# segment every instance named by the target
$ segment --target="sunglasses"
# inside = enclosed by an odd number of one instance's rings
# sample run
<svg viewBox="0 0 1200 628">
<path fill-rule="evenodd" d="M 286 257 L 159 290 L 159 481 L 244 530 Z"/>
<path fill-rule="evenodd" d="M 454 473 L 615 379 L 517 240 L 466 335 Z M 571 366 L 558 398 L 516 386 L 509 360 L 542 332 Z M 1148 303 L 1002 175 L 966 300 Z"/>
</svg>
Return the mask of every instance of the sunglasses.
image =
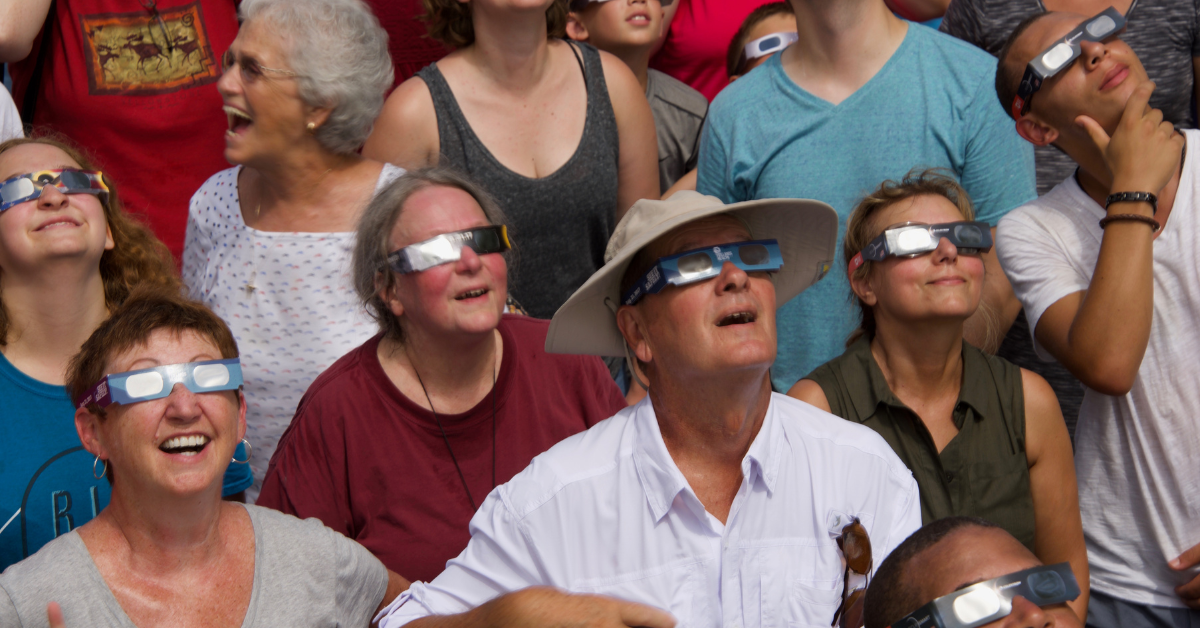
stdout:
<svg viewBox="0 0 1200 628">
<path fill-rule="evenodd" d="M 768 34 L 758 38 L 746 44 L 737 67 L 737 72 L 741 72 L 747 63 L 751 60 L 767 56 L 784 49 L 799 39 L 798 33 L 793 31 Z"/>
<path fill-rule="evenodd" d="M 1019 118 L 1029 112 L 1031 98 L 1041 87 L 1044 80 L 1053 76 L 1065 69 L 1082 54 L 1080 41 L 1100 42 L 1114 35 L 1123 29 L 1126 24 L 1125 18 L 1112 6 L 1081 24 L 1064 37 L 1036 56 L 1027 66 L 1017 93 L 1012 102 L 1011 109 L 1014 118 Z"/>
<path fill-rule="evenodd" d="M 891 628 L 976 628 L 1009 615 L 1012 611 L 1012 599 L 1019 596 L 1041 607 L 1061 604 L 1077 598 L 1081 591 L 1069 563 L 1065 563 L 1031 568 L 972 585 L 936 599 L 893 624 Z"/>
<path fill-rule="evenodd" d="M 646 295 L 661 292 L 669 285 L 682 286 L 714 277 L 720 274 L 723 264 L 727 262 L 746 272 L 771 272 L 779 270 L 784 265 L 777 240 L 771 239 L 724 244 L 687 251 L 660 258 L 624 296 L 621 302 L 625 305 L 634 305 Z"/>
<path fill-rule="evenodd" d="M 222 72 L 229 72 L 236 64 L 240 69 L 243 80 L 248 84 L 252 84 L 261 78 L 264 78 L 266 73 L 272 73 L 288 77 L 298 77 L 299 73 L 289 70 L 272 68 L 260 65 L 253 57 L 236 56 L 231 49 L 225 52 L 222 57 Z"/>
<path fill-rule="evenodd" d="M 831 626 L 839 626 L 839 628 L 860 628 L 864 625 L 863 612 L 866 589 L 866 584 L 850 592 L 849 587 L 849 577 L 851 572 L 868 578 L 873 564 L 871 545 L 866 529 L 856 516 L 842 530 L 836 541 L 846 561 L 846 567 L 844 572 L 842 601 L 835 613 Z"/>
<path fill-rule="evenodd" d="M 428 240 L 408 246 L 390 253 L 387 258 L 389 266 L 393 271 L 403 274 L 422 271 L 443 264 L 458 261 L 461 257 L 463 248 L 469 248 L 478 255 L 494 253 L 502 253 L 511 249 L 505 225 L 492 225 L 483 227 L 442 234 Z"/>
<path fill-rule="evenodd" d="M 850 260 L 847 273 L 851 274 L 866 261 L 882 261 L 889 256 L 904 257 L 912 257 L 933 251 L 937 248 L 942 238 L 949 240 L 957 248 L 959 253 L 969 255 L 990 251 L 993 245 L 989 223 L 977 221 L 959 221 L 929 225 L 909 223 L 888 229 L 874 239 Z"/>
<path fill-rule="evenodd" d="M 168 365 L 133 371 L 107 375 L 94 385 L 78 404 L 77 408 L 84 408 L 93 403 L 103 408 L 113 403 L 127 404 L 163 398 L 169 396 L 175 384 L 182 383 L 192 393 L 204 393 L 238 389 L 243 383 L 243 377 L 239 358 L 226 359 Z"/>
<path fill-rule="evenodd" d="M 109 187 L 104 183 L 102 171 L 88 171 L 70 168 L 44 170 L 15 176 L 0 183 L 0 211 L 4 211 L 17 204 L 30 200 L 39 199 L 45 186 L 52 185 L 64 194 L 84 193 L 97 195 L 104 204 L 108 202 Z"/>
</svg>

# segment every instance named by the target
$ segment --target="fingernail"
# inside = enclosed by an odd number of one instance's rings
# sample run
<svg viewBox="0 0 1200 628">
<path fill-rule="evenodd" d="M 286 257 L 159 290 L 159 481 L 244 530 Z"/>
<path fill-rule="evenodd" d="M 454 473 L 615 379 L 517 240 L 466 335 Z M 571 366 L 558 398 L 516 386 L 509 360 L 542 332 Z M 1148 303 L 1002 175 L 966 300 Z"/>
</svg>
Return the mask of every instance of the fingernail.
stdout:
<svg viewBox="0 0 1200 628">
<path fill-rule="evenodd" d="M 1182 561 L 1178 558 L 1172 559 L 1169 563 L 1170 567 L 1174 569 L 1181 569 L 1183 565 L 1182 566 Z"/>
</svg>

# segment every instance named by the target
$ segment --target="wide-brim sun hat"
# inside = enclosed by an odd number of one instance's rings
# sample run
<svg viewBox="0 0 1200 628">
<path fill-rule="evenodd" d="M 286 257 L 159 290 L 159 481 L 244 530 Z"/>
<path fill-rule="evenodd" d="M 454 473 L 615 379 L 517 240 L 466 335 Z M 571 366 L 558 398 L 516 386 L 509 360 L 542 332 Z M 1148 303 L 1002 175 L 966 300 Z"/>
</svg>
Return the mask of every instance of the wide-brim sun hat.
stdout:
<svg viewBox="0 0 1200 628">
<path fill-rule="evenodd" d="M 748 227 L 752 239 L 777 239 L 783 260 L 783 267 L 772 275 L 778 307 L 792 299 L 825 275 L 832 265 L 836 249 L 838 218 L 836 211 L 824 202 L 802 199 L 770 199 L 724 204 L 717 198 L 683 190 L 664 201 L 644 199 L 636 202 L 616 227 L 605 252 L 605 265 L 594 273 L 556 312 L 549 327 L 545 348 L 547 352 L 621 357 L 625 355 L 624 341 L 616 322 L 615 312 L 621 301 L 620 284 L 629 265 L 638 251 L 665 234 L 681 226 L 709 216 L 729 214 L 738 218 Z"/>
</svg>

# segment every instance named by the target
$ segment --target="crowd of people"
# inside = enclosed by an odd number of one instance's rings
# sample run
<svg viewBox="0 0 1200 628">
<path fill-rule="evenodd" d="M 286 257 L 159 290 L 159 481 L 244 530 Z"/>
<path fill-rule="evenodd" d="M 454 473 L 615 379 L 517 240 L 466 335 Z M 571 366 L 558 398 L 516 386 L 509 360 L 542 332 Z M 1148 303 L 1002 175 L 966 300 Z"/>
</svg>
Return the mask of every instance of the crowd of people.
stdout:
<svg viewBox="0 0 1200 628">
<path fill-rule="evenodd" d="M 0 0 L 0 59 L 14 91 L 0 90 L 0 626 L 517 626 L 1166 627 L 1200 627 L 1200 421 L 1200 386 L 1187 375 L 1199 345 L 1200 265 L 1191 234 L 1200 194 L 1195 105 L 1200 88 L 1200 4 L 1168 0 L 784 0 Z"/>
</svg>

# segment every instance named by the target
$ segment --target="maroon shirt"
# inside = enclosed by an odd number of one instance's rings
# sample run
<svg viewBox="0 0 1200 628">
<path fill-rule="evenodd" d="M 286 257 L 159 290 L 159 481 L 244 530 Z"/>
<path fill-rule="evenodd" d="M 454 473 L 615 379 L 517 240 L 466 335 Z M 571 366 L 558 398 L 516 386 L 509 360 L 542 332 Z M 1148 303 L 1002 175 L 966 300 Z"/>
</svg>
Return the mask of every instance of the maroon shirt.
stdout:
<svg viewBox="0 0 1200 628">
<path fill-rule="evenodd" d="M 274 454 L 257 504 L 302 517 L 318 517 L 328 526 L 363 544 L 391 570 L 411 580 L 429 581 L 466 547 L 473 509 L 432 414 L 403 395 L 387 377 L 377 357 L 379 335 L 338 360 L 312 383 Z M 627 405 L 602 361 L 595 357 L 547 354 L 544 350 L 549 321 L 505 314 L 499 326 L 503 342 L 503 358 L 495 389 L 496 482 L 504 483 L 528 465 L 531 459 L 561 440 L 615 414 Z M 492 397 L 490 393 L 474 408 L 462 414 L 439 416 L 477 506 L 492 488 Z"/>
<path fill-rule="evenodd" d="M 412 76 L 421 69 L 445 56 L 450 50 L 437 41 L 428 37 L 426 25 L 422 18 L 425 13 L 421 0 L 365 0 L 389 35 L 389 50 L 395 69 L 394 85 L 398 85 Z"/>
</svg>

